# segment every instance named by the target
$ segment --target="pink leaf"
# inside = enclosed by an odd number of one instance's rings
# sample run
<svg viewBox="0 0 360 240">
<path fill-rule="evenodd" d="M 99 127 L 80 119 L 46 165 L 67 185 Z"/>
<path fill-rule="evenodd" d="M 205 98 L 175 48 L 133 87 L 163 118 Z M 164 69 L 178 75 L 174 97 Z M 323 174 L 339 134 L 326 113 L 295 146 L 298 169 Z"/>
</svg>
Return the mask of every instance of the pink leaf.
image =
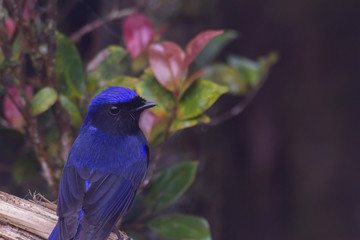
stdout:
<svg viewBox="0 0 360 240">
<path fill-rule="evenodd" d="M 5 21 L 5 29 L 8 36 L 10 39 L 13 35 L 15 30 L 15 23 L 13 19 L 9 17 L 9 19 L 8 17 Z"/>
<path fill-rule="evenodd" d="M 145 135 L 148 140 L 150 140 L 150 138 L 152 130 L 156 123 L 158 123 L 161 119 L 161 117 L 153 113 L 149 110 L 147 110 L 142 113 L 140 118 L 139 125 L 141 129 Z"/>
<path fill-rule="evenodd" d="M 34 0 L 26 0 L 26 2 L 24 6 L 22 14 L 23 18 L 27 21 L 29 21 L 32 9 L 33 9 L 35 2 Z"/>
<path fill-rule="evenodd" d="M 126 46 L 132 58 L 134 58 L 138 56 L 147 49 L 150 43 L 152 42 L 154 34 L 154 30 L 152 24 L 147 17 L 141 14 L 135 13 L 126 18 L 123 23 L 123 35 L 125 39 Z"/>
<path fill-rule="evenodd" d="M 205 31 L 199 34 L 189 42 L 186 48 L 186 58 L 184 66 L 184 68 L 186 68 L 194 61 L 201 51 L 208 43 L 211 39 L 223 33 L 223 31 L 221 30 L 211 30 L 209 31 Z"/>
<path fill-rule="evenodd" d="M 33 90 L 31 86 L 27 85 L 25 87 L 25 94 L 28 99 L 31 100 L 33 96 Z"/>
<path fill-rule="evenodd" d="M 192 85 L 195 81 L 196 80 L 202 75 L 206 72 L 205 71 L 204 69 L 201 69 L 197 71 L 193 74 L 187 79 L 185 85 L 181 88 L 183 94 L 187 88 Z"/>
<path fill-rule="evenodd" d="M 184 70 L 183 65 L 185 58 L 185 54 L 179 46 L 172 42 L 165 42 L 157 44 L 152 44 L 149 49 L 149 61 L 155 75 L 160 84 L 170 91 L 175 92 L 178 90 L 179 84 L 184 78 L 186 73 Z"/>
<path fill-rule="evenodd" d="M 17 88 L 13 87 L 10 87 L 8 91 L 4 97 L 3 107 L 3 111 L 6 118 L 14 129 L 20 129 L 26 125 L 25 121 L 23 117 L 17 107 L 18 106 L 23 107 L 25 104 L 22 100 L 20 96 Z M 26 86 L 25 93 L 27 97 L 27 98 L 31 99 L 33 95 L 33 91 L 31 87 L 30 86 Z M 14 99 L 15 103 L 13 101 Z"/>
</svg>

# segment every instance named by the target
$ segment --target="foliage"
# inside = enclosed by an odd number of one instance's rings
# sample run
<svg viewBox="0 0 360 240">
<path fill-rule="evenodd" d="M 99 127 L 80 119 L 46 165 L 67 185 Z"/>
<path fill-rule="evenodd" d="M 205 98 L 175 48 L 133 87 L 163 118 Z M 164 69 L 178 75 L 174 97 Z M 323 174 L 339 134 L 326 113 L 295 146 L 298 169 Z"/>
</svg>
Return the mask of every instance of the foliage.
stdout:
<svg viewBox="0 0 360 240">
<path fill-rule="evenodd" d="M 171 204 L 183 194 L 189 187 L 193 181 L 195 177 L 197 166 L 197 162 L 193 161 L 189 161 L 187 162 L 183 162 L 157 172 L 157 173 L 153 178 L 153 183 L 149 187 L 146 193 L 145 200 L 146 198 L 146 205 L 153 210 L 159 210 Z"/>
<path fill-rule="evenodd" d="M 201 32 L 187 44 L 184 50 L 174 42 L 166 41 L 158 42 L 160 31 L 155 30 L 151 22 L 146 16 L 137 13 L 129 16 L 123 21 L 123 33 L 126 49 L 118 45 L 109 46 L 103 50 L 88 64 L 86 71 L 76 46 L 68 37 L 56 31 L 53 24 L 49 24 L 52 14 L 48 14 L 47 18 L 40 17 L 33 5 L 26 2 L 24 11 L 12 11 L 4 6 L 0 6 L 5 12 L 0 15 L 0 36 L 5 40 L 1 43 L 0 60 L 0 92 L 4 95 L 2 99 L 2 126 L 22 132 L 29 141 L 48 184 L 56 193 L 61 170 L 75 135 L 80 126 L 90 99 L 100 91 L 108 86 L 124 86 L 132 89 L 146 99 L 158 103 L 157 107 L 144 112 L 140 125 L 153 148 L 159 149 L 151 162 L 148 179 L 144 183 L 144 189 L 138 197 L 140 204 L 137 208 L 144 209 L 137 217 L 126 224 L 130 230 L 134 222 L 145 220 L 145 225 L 157 233 L 169 239 L 211 239 L 209 225 L 205 219 L 188 215 L 162 215 L 162 210 L 176 203 L 191 185 L 195 178 L 198 165 L 196 161 L 185 161 L 173 164 L 152 174 L 161 155 L 164 142 L 175 132 L 201 123 L 206 124 L 212 121 L 206 112 L 217 100 L 220 96 L 228 92 L 238 95 L 245 95 L 257 87 L 275 60 L 273 54 L 256 62 L 245 58 L 230 56 L 227 63 L 216 63 L 208 65 L 229 41 L 238 35 L 233 31 L 212 30 Z M 14 163 L 14 178 L 19 182 L 23 180 L 25 169 Z M 27 66 L 32 66 L 33 76 L 23 75 L 21 69 Z M 28 34 L 33 40 L 28 42 Z"/>
<path fill-rule="evenodd" d="M 183 239 L 190 239 L 207 240 L 211 239 L 210 231 L 208 222 L 204 219 L 188 215 L 169 215 L 171 216 L 166 216 L 153 219 L 149 223 L 149 227 L 161 235 L 170 239 L 178 240 Z"/>
</svg>

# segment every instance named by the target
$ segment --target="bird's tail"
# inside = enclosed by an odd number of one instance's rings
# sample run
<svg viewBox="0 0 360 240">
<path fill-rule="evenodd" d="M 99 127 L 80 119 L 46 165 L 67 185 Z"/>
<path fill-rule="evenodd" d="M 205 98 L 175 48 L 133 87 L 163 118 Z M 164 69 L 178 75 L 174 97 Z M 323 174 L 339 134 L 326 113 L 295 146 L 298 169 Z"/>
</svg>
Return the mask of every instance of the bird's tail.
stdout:
<svg viewBox="0 0 360 240">
<path fill-rule="evenodd" d="M 49 240 L 59 240 L 58 227 L 58 223 L 57 223 L 50 235 L 48 239 Z"/>
</svg>

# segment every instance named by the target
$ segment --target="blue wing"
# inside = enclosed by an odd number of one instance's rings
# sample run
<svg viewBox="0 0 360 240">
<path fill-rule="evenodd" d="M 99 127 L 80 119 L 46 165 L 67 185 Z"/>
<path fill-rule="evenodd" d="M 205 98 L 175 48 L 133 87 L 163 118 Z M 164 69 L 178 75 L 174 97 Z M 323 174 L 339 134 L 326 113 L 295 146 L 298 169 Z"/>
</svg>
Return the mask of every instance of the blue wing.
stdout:
<svg viewBox="0 0 360 240">
<path fill-rule="evenodd" d="M 66 164 L 62 172 L 62 175 L 60 183 L 59 194 L 57 209 L 57 214 L 59 217 L 58 223 L 59 239 L 72 239 L 76 235 L 79 222 L 79 217 L 85 195 L 86 187 L 85 177 L 90 176 L 90 171 L 85 169 L 79 169 L 72 165 Z"/>
<path fill-rule="evenodd" d="M 83 207 L 84 215 L 81 224 L 81 231 L 79 235 L 79 239 L 92 239 L 96 240 L 105 239 L 104 237 L 109 235 L 114 226 L 119 219 L 121 217 L 126 213 L 134 199 L 136 192 L 144 176 L 145 169 L 135 167 L 130 171 L 136 171 L 137 173 L 131 180 L 115 174 L 110 174 L 102 176 L 98 181 L 92 183 L 86 194 Z"/>
<path fill-rule="evenodd" d="M 76 237 L 76 239 L 85 240 L 92 239 L 96 240 L 105 239 L 110 233 L 116 223 L 128 210 L 135 196 L 137 190 L 145 174 L 147 166 L 147 162 L 139 162 L 132 165 L 127 176 L 114 174 L 103 174 L 99 172 L 84 168 L 78 168 L 68 163 L 63 170 L 60 186 L 57 213 L 59 217 L 59 225 L 58 227 L 60 239 L 72 239 Z M 90 182 L 90 186 L 87 191 L 86 182 Z"/>
</svg>

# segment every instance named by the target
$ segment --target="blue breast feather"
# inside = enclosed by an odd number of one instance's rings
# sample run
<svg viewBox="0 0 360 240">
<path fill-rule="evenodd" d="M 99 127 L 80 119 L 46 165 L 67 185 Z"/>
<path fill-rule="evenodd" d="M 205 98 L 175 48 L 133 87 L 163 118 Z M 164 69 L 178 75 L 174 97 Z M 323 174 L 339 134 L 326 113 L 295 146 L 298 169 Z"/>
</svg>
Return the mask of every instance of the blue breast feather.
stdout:
<svg viewBox="0 0 360 240">
<path fill-rule="evenodd" d="M 130 136 L 112 135 L 106 133 L 93 127 L 89 127 L 89 129 L 80 134 L 77 139 L 76 139 L 70 152 L 68 162 L 79 168 L 84 168 L 95 169 L 100 172 L 104 171 L 109 173 L 120 174 L 126 178 L 128 177 L 129 169 L 133 164 L 147 161 L 147 154 L 145 145 L 146 141 L 145 138 L 140 131 L 139 134 Z"/>
</svg>

